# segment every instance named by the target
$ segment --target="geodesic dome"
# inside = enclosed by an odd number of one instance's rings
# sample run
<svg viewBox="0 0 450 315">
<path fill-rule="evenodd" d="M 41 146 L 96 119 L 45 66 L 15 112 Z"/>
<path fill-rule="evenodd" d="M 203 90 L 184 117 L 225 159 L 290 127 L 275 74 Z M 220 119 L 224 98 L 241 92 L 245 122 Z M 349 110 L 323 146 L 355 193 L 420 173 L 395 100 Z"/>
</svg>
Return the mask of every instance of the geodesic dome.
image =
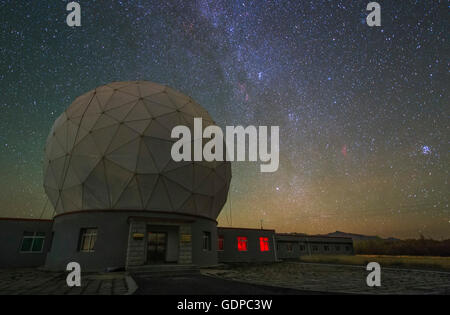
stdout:
<svg viewBox="0 0 450 315">
<path fill-rule="evenodd" d="M 149 210 L 193 214 L 216 219 L 226 200 L 231 178 L 231 166 L 229 162 L 175 162 L 171 156 L 171 146 L 178 140 L 171 137 L 172 128 L 178 125 L 187 125 L 193 131 L 194 117 L 201 117 L 203 121 L 203 128 L 214 123 L 207 111 L 190 98 L 166 86 L 146 81 L 136 82 L 115 82 L 97 88 L 78 97 L 54 123 L 46 144 L 44 166 L 44 188 L 57 214 L 82 210 L 108 209 L 127 210 Z"/>
</svg>

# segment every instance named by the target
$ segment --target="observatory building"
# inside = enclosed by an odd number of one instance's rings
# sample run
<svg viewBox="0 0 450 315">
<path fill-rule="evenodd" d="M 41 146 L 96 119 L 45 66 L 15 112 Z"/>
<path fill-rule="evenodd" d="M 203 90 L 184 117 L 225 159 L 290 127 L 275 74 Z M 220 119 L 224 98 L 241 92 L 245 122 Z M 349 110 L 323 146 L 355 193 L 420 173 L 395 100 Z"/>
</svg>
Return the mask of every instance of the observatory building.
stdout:
<svg viewBox="0 0 450 315">
<path fill-rule="evenodd" d="M 79 96 L 54 123 L 46 143 L 44 165 L 44 189 L 56 213 L 51 220 L 0 218 L 0 268 L 45 266 L 49 270 L 65 270 L 68 263 L 78 262 L 84 271 L 96 271 L 120 268 L 131 270 L 154 264 L 174 264 L 204 266 L 222 263 L 251 262 L 268 262 L 315 254 L 353 254 L 353 244 L 351 239 L 310 236 L 302 234 L 276 234 L 274 230 L 217 227 L 217 218 L 226 201 L 231 179 L 231 163 L 214 161 L 174 162 L 171 153 L 172 146 L 178 139 L 171 138 L 172 128 L 181 125 L 189 127 L 193 135 L 194 118 L 202 118 L 203 128 L 215 124 L 208 112 L 190 98 L 166 86 L 144 81 L 111 83 Z"/>
<path fill-rule="evenodd" d="M 190 98 L 166 86 L 146 81 L 110 83 L 79 96 L 55 122 L 46 143 L 44 167 L 44 189 L 55 210 L 52 246 L 46 260 L 46 267 L 50 269 L 63 269 L 71 260 L 79 263 L 87 270 L 103 269 L 107 267 L 129 267 L 155 263 L 170 263 L 204 265 L 217 264 L 217 218 L 226 200 L 231 178 L 231 167 L 229 162 L 175 162 L 171 157 L 171 147 L 177 139 L 171 138 L 171 131 L 177 125 L 186 125 L 193 131 L 194 117 L 203 118 L 203 128 L 215 124 L 207 111 Z"/>
</svg>

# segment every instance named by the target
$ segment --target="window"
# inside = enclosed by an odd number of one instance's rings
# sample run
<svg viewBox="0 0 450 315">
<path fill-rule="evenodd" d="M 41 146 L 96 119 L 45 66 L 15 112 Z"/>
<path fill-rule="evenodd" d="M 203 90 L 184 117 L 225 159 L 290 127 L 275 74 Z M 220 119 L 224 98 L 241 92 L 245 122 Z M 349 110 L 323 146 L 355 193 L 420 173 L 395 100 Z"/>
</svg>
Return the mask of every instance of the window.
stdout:
<svg viewBox="0 0 450 315">
<path fill-rule="evenodd" d="M 219 251 L 223 251 L 224 249 L 224 236 L 220 235 L 218 237 L 218 249 Z"/>
<path fill-rule="evenodd" d="M 349 246 L 345 246 L 345 250 L 348 251 L 350 251 L 350 247 Z"/>
<path fill-rule="evenodd" d="M 209 232 L 204 231 L 203 234 L 203 250 L 206 251 L 211 251 L 211 233 Z"/>
<path fill-rule="evenodd" d="M 318 247 L 319 246 L 315 245 L 313 246 L 312 247 L 313 252 L 314 251 L 318 251 Z"/>
<path fill-rule="evenodd" d="M 238 251 L 245 251 L 249 250 L 247 248 L 247 237 L 237 237 L 238 247 Z"/>
<path fill-rule="evenodd" d="M 329 251 L 330 249 L 328 245 L 325 245 L 324 248 L 325 251 Z"/>
<path fill-rule="evenodd" d="M 45 238 L 45 233 L 41 232 L 29 232 L 25 231 L 23 235 L 22 244 L 21 242 L 20 252 L 23 253 L 40 253 L 43 251 L 43 247 Z"/>
<path fill-rule="evenodd" d="M 300 245 L 299 248 L 300 246 L 300 251 L 305 251 L 306 250 L 305 245 Z"/>
<path fill-rule="evenodd" d="M 288 252 L 292 252 L 293 248 L 293 247 L 292 243 L 287 243 L 286 246 L 286 248 Z"/>
<path fill-rule="evenodd" d="M 80 230 L 80 234 L 79 251 L 82 252 L 94 252 L 95 250 L 95 245 L 97 237 L 97 228 L 84 228 Z"/>
<path fill-rule="evenodd" d="M 269 242 L 268 237 L 260 237 L 260 250 L 263 251 L 269 251 Z"/>
<path fill-rule="evenodd" d="M 336 246 L 336 251 L 340 251 L 340 246 Z"/>
</svg>

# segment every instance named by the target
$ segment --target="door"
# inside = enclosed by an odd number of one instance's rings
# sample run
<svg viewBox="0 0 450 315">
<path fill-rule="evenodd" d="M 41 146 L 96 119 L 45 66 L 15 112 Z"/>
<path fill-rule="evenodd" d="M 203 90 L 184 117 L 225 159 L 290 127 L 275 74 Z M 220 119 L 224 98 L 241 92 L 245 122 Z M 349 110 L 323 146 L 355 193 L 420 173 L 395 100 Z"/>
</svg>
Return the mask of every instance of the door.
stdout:
<svg viewBox="0 0 450 315">
<path fill-rule="evenodd" d="M 167 237 L 167 233 L 163 232 L 148 232 L 147 253 L 147 259 L 148 263 L 165 263 L 166 251 Z"/>
</svg>

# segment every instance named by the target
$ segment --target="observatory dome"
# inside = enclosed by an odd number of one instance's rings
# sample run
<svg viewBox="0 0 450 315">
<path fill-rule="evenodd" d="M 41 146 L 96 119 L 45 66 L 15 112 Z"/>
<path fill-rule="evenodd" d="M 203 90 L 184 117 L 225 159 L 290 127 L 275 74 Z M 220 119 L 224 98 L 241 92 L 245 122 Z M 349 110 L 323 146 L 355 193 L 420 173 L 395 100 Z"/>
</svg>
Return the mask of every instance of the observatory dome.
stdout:
<svg viewBox="0 0 450 315">
<path fill-rule="evenodd" d="M 55 122 L 46 143 L 44 165 L 44 185 L 45 191 L 57 214 L 75 211 L 104 209 L 113 210 L 144 210 L 197 215 L 216 219 L 226 201 L 231 177 L 231 167 L 229 162 L 175 162 L 171 156 L 171 148 L 176 139 L 171 138 L 172 128 L 178 125 L 188 125 L 193 135 L 194 117 L 202 117 L 204 128 L 214 123 L 207 111 L 189 97 L 166 86 L 146 81 L 135 82 L 115 82 L 97 88 L 78 97 Z"/>
</svg>

